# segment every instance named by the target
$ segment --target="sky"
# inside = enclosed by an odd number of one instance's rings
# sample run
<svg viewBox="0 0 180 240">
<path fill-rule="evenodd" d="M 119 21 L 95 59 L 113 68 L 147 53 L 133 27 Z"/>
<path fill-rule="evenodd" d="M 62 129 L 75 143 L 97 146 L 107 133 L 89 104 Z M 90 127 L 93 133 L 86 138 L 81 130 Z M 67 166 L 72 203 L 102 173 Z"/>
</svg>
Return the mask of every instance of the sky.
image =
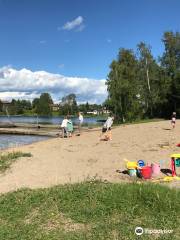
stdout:
<svg viewBox="0 0 180 240">
<path fill-rule="evenodd" d="M 122 47 L 136 50 L 136 45 L 141 41 L 151 45 L 153 54 L 156 58 L 163 54 L 163 45 L 161 40 L 164 31 L 180 31 L 180 0 L 0 0 L 0 99 L 9 100 L 13 98 L 28 99 L 32 99 L 45 91 L 51 94 L 56 103 L 65 95 L 72 92 L 76 94 L 78 102 L 102 103 L 107 98 L 107 92 L 105 83 L 109 70 L 109 66 L 113 59 L 117 58 L 118 50 Z"/>
</svg>

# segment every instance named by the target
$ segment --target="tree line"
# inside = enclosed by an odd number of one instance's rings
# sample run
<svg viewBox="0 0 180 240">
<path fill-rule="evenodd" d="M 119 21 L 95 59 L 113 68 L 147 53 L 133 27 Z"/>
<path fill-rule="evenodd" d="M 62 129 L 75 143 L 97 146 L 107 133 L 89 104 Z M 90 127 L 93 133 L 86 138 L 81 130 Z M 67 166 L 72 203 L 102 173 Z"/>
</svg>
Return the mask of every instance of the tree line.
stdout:
<svg viewBox="0 0 180 240">
<path fill-rule="evenodd" d="M 164 45 L 164 50 L 163 55 L 155 59 L 152 54 L 151 47 L 144 42 L 140 42 L 137 46 L 136 52 L 130 49 L 121 48 L 120 49 L 116 60 L 113 60 L 110 66 L 110 71 L 106 83 L 108 91 L 108 98 L 104 104 L 114 112 L 120 122 L 128 121 L 132 121 L 136 119 L 160 117 L 169 118 L 174 110 L 180 116 L 180 33 L 168 31 L 163 34 L 162 41 Z"/>
<path fill-rule="evenodd" d="M 76 95 L 72 93 L 67 95 L 62 98 L 60 103 L 58 104 L 54 104 L 53 100 L 50 94 L 48 93 L 42 93 L 39 98 L 35 98 L 32 102 L 27 100 L 18 100 L 12 99 L 12 101 L 5 107 L 3 107 L 3 101 L 0 100 L 0 113 L 3 114 L 7 114 L 7 110 L 9 115 L 15 115 L 32 115 L 36 114 L 40 116 L 52 116 L 54 112 L 57 115 L 74 115 L 78 113 L 79 111 L 85 113 L 83 114 L 87 114 L 87 112 L 93 112 L 91 111 L 96 110 L 100 111 L 105 106 L 96 104 L 90 104 L 87 102 L 84 104 L 79 104 L 78 106 L 76 99 Z M 53 110 L 55 106 L 56 110 Z"/>
</svg>

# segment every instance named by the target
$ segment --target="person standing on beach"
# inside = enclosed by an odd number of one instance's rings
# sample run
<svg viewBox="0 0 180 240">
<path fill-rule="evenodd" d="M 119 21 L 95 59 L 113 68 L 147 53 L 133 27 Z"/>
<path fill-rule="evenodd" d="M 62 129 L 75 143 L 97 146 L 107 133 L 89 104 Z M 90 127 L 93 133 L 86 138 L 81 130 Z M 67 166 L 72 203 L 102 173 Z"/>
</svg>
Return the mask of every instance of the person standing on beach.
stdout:
<svg viewBox="0 0 180 240">
<path fill-rule="evenodd" d="M 176 120 L 176 112 L 173 112 L 171 120 L 171 124 L 173 129 L 175 128 Z"/>
<path fill-rule="evenodd" d="M 64 139 L 65 135 L 67 135 L 67 128 L 68 120 L 67 116 L 65 116 L 61 124 L 62 132 L 62 136 Z"/>
<path fill-rule="evenodd" d="M 68 118 L 67 127 L 68 137 L 72 137 L 73 129 L 73 125 L 72 121 L 68 115 L 67 120 Z"/>
<path fill-rule="evenodd" d="M 112 135 L 111 128 L 113 124 L 114 118 L 115 117 L 110 115 L 107 119 L 103 126 L 101 136 L 100 134 L 100 139 L 101 141 L 103 135 L 105 137 L 104 140 L 112 140 Z"/>
<path fill-rule="evenodd" d="M 82 113 L 80 112 L 77 114 L 79 115 L 78 122 L 79 133 L 78 136 L 80 136 L 81 132 L 81 130 L 84 118 L 83 117 Z"/>
</svg>

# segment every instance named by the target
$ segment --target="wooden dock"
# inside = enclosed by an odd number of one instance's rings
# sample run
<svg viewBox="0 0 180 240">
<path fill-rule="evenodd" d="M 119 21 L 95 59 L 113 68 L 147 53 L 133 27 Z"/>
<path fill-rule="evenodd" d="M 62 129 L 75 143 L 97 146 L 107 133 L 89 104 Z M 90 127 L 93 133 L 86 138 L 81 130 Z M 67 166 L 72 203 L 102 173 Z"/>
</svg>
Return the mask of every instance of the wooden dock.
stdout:
<svg viewBox="0 0 180 240">
<path fill-rule="evenodd" d="M 24 124 L 18 123 L 13 126 L 1 125 L 0 128 L 0 134 L 5 134 L 24 135 L 32 135 L 41 136 L 58 137 L 60 134 L 61 136 L 61 129 L 59 125 L 45 125 L 47 124 L 37 126 L 36 124 Z M 91 130 L 87 127 L 83 127 L 82 131 L 85 132 Z M 76 132 L 78 128 L 76 125 L 74 128 L 75 133 Z"/>
<path fill-rule="evenodd" d="M 18 127 L 14 128 L 0 128 L 0 134 L 6 134 L 23 135 L 28 135 L 45 136 L 56 137 L 60 133 L 60 129 L 58 130 L 45 129 L 25 128 L 21 128 Z"/>
</svg>

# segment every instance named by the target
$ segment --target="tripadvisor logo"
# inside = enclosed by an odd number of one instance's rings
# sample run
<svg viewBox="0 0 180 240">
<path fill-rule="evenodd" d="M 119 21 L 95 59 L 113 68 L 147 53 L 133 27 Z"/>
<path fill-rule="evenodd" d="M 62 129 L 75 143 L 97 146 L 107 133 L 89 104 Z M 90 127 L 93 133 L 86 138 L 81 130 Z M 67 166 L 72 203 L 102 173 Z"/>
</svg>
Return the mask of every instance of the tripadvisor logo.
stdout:
<svg viewBox="0 0 180 240">
<path fill-rule="evenodd" d="M 142 227 L 136 227 L 135 230 L 135 234 L 140 236 L 140 235 L 144 234 L 142 233 L 144 232 Z"/>
</svg>

